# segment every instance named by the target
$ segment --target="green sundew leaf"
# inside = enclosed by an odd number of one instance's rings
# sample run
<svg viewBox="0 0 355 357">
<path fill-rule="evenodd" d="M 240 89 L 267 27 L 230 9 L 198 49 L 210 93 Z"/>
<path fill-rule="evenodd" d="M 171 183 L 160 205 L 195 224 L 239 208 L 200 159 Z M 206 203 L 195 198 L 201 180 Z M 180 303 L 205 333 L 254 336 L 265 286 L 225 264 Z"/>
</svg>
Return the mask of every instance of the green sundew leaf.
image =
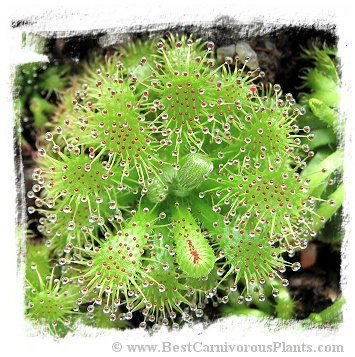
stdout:
<svg viewBox="0 0 355 357">
<path fill-rule="evenodd" d="M 337 91 L 339 88 L 338 83 L 333 81 L 332 79 L 321 73 L 315 69 L 309 69 L 306 74 L 305 77 L 305 84 L 311 89 L 315 91 Z"/>
<path fill-rule="evenodd" d="M 316 148 L 326 145 L 331 145 L 336 143 L 336 136 L 334 132 L 331 128 L 321 128 L 316 130 L 312 130 L 312 134 L 314 134 L 314 138 L 313 140 L 309 140 L 309 144 L 308 144 L 311 150 L 313 150 Z"/>
<path fill-rule="evenodd" d="M 302 102 L 305 107 L 307 107 L 305 114 L 302 116 L 297 118 L 298 124 L 301 127 L 308 126 L 312 128 L 312 132 L 317 129 L 323 128 L 327 128 L 327 124 L 323 121 L 316 117 L 312 112 L 308 106 L 308 100 L 312 97 L 307 94 L 302 94 L 299 101 L 301 104 Z"/>
<path fill-rule="evenodd" d="M 173 234 L 176 245 L 175 250 L 177 262 L 180 266 L 181 270 L 191 277 L 197 278 L 208 275 L 208 274 L 213 268 L 216 259 L 213 250 L 208 241 L 197 224 L 194 217 L 185 206 L 180 206 L 174 210 L 172 215 L 174 226 Z"/>
<path fill-rule="evenodd" d="M 330 148 L 324 147 L 323 147 L 317 151 L 315 155 L 308 163 L 306 167 L 302 171 L 301 177 L 308 177 L 308 175 L 315 171 L 315 167 L 323 160 L 333 153 L 335 151 Z"/>
<path fill-rule="evenodd" d="M 51 268 L 49 264 L 49 250 L 46 246 L 42 245 L 35 245 L 29 244 L 27 248 L 26 267 L 26 278 L 29 283 L 35 288 L 40 289 L 40 281 L 38 277 L 37 272 L 38 272 L 44 282 L 47 275 L 48 276 L 51 275 Z M 36 270 L 31 269 L 31 266 L 33 263 L 36 264 L 37 268 Z"/>
<path fill-rule="evenodd" d="M 314 115 L 325 122 L 333 128 L 341 129 L 340 128 L 344 124 L 339 114 L 333 109 L 320 100 L 316 98 L 311 98 L 308 103 Z"/>
<path fill-rule="evenodd" d="M 278 286 L 279 294 L 276 299 L 276 302 L 275 311 L 278 317 L 284 319 L 289 319 L 293 318 L 295 311 L 296 306 L 295 302 L 289 292 L 289 290 L 281 286 L 279 288 Z"/>
<path fill-rule="evenodd" d="M 327 181 L 330 176 L 337 170 L 342 170 L 343 160 L 343 150 L 339 149 L 328 156 L 323 160 L 319 162 L 315 165 L 311 169 L 301 173 L 301 178 L 310 178 L 311 181 L 308 192 L 311 195 L 316 198 L 321 198 L 328 185 Z"/>
<path fill-rule="evenodd" d="M 68 87 L 70 82 L 69 73 L 69 67 L 63 66 L 54 66 L 47 69 L 39 75 L 39 79 L 38 88 L 43 91 L 47 92 L 47 97 L 48 99 L 53 92 L 58 97 L 59 93 L 63 91 Z"/>
<path fill-rule="evenodd" d="M 119 59 L 121 60 L 124 66 L 127 70 L 127 73 L 131 73 L 137 68 L 141 61 L 144 56 L 148 61 L 153 59 L 156 52 L 156 42 L 159 40 L 154 38 L 155 39 L 147 39 L 143 40 L 139 39 L 135 40 L 131 39 L 123 43 L 120 43 L 117 47 L 117 49 L 120 53 Z"/>
<path fill-rule="evenodd" d="M 344 297 L 341 297 L 330 306 L 322 311 L 318 313 L 311 313 L 308 318 L 303 321 L 304 323 L 308 323 L 320 325 L 327 323 L 332 323 L 330 324 L 338 323 L 342 321 L 342 307 L 344 306 L 345 302 L 345 301 Z"/>
<path fill-rule="evenodd" d="M 191 206 L 193 211 L 196 214 L 199 221 L 202 225 L 203 227 L 209 231 L 214 231 L 215 229 L 215 223 L 220 227 L 224 226 L 223 216 L 213 211 L 212 208 L 205 200 L 193 198 L 189 201 L 189 205 Z"/>
<path fill-rule="evenodd" d="M 133 328 L 132 324 L 130 321 L 122 319 L 116 319 L 115 321 L 111 321 L 107 315 L 108 314 L 102 313 L 102 309 L 95 309 L 93 315 L 92 319 L 83 318 L 80 322 L 84 323 L 83 324 L 91 326 L 95 328 L 106 329 L 113 329 L 120 330 Z"/>
<path fill-rule="evenodd" d="M 345 197 L 345 186 L 343 181 L 332 194 L 328 198 L 328 202 L 324 202 L 316 211 L 317 216 L 315 217 L 312 226 L 312 230 L 319 231 L 324 225 L 337 211 L 342 205 L 344 201 Z M 322 220 L 319 218 L 321 217 L 325 218 Z M 332 201 L 332 205 L 328 203 Z"/>
<path fill-rule="evenodd" d="M 331 246 L 332 251 L 336 251 L 340 253 L 342 248 L 342 243 L 344 238 L 345 230 L 343 211 L 341 206 L 331 217 L 325 224 L 321 227 L 317 236 L 317 240 L 330 246 Z"/>
<path fill-rule="evenodd" d="M 268 300 L 262 301 L 259 300 L 259 296 L 260 292 L 256 292 L 252 291 L 251 294 L 253 297 L 253 302 L 259 310 L 270 316 L 273 314 L 273 310 L 271 305 Z"/>
<path fill-rule="evenodd" d="M 307 59 L 313 59 L 314 63 L 314 67 L 320 72 L 331 79 L 335 82 L 339 82 L 339 78 L 333 57 L 337 56 L 337 50 L 334 48 L 325 47 L 321 49 L 314 47 L 313 50 L 304 50 L 304 54 L 300 57 Z"/>
<path fill-rule="evenodd" d="M 340 90 L 336 90 L 338 91 L 320 91 L 314 92 L 311 94 L 307 96 L 309 100 L 314 98 L 319 100 L 323 102 L 330 107 L 335 108 L 339 108 L 341 100 L 341 94 Z"/>
<path fill-rule="evenodd" d="M 32 99 L 30 105 L 30 109 L 33 114 L 34 117 L 34 121 L 36 128 L 41 129 L 49 120 L 49 116 L 55 111 L 56 107 L 56 106 L 52 104 L 38 95 L 35 95 Z"/>
<path fill-rule="evenodd" d="M 333 60 L 328 54 L 336 55 L 336 51 L 333 51 L 333 53 L 329 53 L 329 51 L 328 51 L 322 50 L 324 51 L 319 51 L 316 61 L 315 66 L 319 72 L 323 73 L 326 76 L 336 83 L 340 82 L 339 81 L 339 77 Z"/>
</svg>

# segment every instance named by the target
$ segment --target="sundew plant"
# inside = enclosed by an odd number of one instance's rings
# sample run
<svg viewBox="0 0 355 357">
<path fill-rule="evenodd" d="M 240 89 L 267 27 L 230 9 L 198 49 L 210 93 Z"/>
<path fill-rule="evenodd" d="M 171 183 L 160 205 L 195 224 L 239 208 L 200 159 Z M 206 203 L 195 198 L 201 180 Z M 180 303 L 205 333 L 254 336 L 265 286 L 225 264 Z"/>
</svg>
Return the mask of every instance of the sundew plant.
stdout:
<svg viewBox="0 0 355 357">
<path fill-rule="evenodd" d="M 76 320 L 98 327 L 126 328 L 134 326 L 156 330 L 163 325 L 173 329 L 202 320 L 210 311 L 232 306 L 227 312 L 248 312 L 254 306 L 267 315 L 292 319 L 293 302 L 287 291 L 289 283 L 284 272 L 301 270 L 301 264 L 294 259 L 320 231 L 341 206 L 344 196 L 341 184 L 342 150 L 334 141 L 332 150 L 317 152 L 325 144 L 323 137 L 312 132 L 312 124 L 305 124 L 309 97 L 299 104 L 291 93 L 284 93 L 278 83 L 264 83 L 265 73 L 262 68 L 249 69 L 249 57 L 228 56 L 218 61 L 214 42 L 193 35 L 171 34 L 158 38 L 134 41 L 102 54 L 93 54 L 72 73 L 62 65 L 41 71 L 42 81 L 31 107 L 36 115 L 39 131 L 31 174 L 33 182 L 27 194 L 29 223 L 36 222 L 36 232 L 28 228 L 25 292 L 25 315 L 35 326 L 46 329 L 55 336 L 64 336 Z M 316 80 L 325 80 L 326 74 L 309 70 Z M 332 136 L 333 127 L 324 125 L 320 129 Z M 55 104 L 47 102 L 49 92 L 57 97 Z M 29 64 L 19 78 L 32 73 Z M 312 99 L 311 105 L 319 104 L 320 98 Z M 323 92 L 328 90 L 321 82 Z"/>
</svg>

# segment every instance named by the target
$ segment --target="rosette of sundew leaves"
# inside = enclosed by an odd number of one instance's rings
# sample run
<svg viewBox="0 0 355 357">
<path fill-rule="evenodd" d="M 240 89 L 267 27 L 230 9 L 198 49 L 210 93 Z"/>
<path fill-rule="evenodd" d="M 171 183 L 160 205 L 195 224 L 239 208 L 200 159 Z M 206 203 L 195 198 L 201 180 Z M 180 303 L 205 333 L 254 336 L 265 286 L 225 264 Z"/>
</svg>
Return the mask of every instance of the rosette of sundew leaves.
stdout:
<svg viewBox="0 0 355 357">
<path fill-rule="evenodd" d="M 71 329 L 77 316 L 79 316 L 79 307 L 76 300 L 81 296 L 78 292 L 78 287 L 74 286 L 75 282 L 63 274 L 64 271 L 58 270 L 59 264 L 54 263 L 49 250 L 44 244 L 36 244 L 27 246 L 27 253 L 25 283 L 25 317 L 35 325 L 38 334 L 46 330 L 56 338 L 64 337 Z"/>
<path fill-rule="evenodd" d="M 279 84 L 264 85 L 259 81 L 265 74 L 258 68 L 252 71 L 245 69 L 249 59 L 228 58 L 217 66 L 213 42 L 182 35 L 170 35 L 156 41 L 156 45 L 139 41 L 101 58 L 97 56 L 83 64 L 82 71 L 72 77 L 73 84 L 61 96 L 61 102 L 49 125 L 50 130 L 38 140 L 38 153 L 33 174 L 34 184 L 28 195 L 35 202 L 28 210 L 42 215 L 37 228 L 46 239 L 49 257 L 57 260 L 58 273 L 73 284 L 78 313 L 101 325 L 103 314 L 110 321 L 139 319 L 141 327 L 168 325 L 174 328 L 204 316 L 206 305 L 215 308 L 232 300 L 248 308 L 247 303 L 254 301 L 267 312 L 270 298 L 276 299 L 289 284 L 282 274 L 289 268 L 297 272 L 301 264 L 287 261 L 299 250 L 306 248 L 308 239 L 318 234 L 313 225 L 316 218 L 323 224 L 334 212 L 335 199 L 325 197 L 330 175 L 338 167 L 333 160 L 313 163 L 315 153 L 310 146 L 314 137 L 307 125 L 300 127 L 300 119 L 305 113 L 290 93 L 283 94 Z M 319 201 L 324 204 L 324 214 L 317 211 Z M 341 150 L 336 155 L 336 162 L 341 163 Z"/>
<path fill-rule="evenodd" d="M 68 87 L 70 82 L 69 73 L 69 68 L 61 64 L 53 64 L 38 62 L 33 62 L 20 65 L 16 68 L 16 72 L 14 76 L 13 91 L 14 99 L 14 103 L 19 115 L 25 123 L 32 120 L 33 129 L 36 131 L 43 131 L 45 126 L 48 125 L 48 118 L 57 110 L 56 101 L 63 90 Z"/>
<path fill-rule="evenodd" d="M 315 127 L 313 131 L 315 138 L 310 146 L 318 152 L 304 174 L 310 175 L 320 167 L 322 160 L 332 173 L 328 178 L 328 184 L 325 190 L 324 183 L 319 185 L 317 194 L 323 198 L 334 200 L 334 206 L 319 205 L 316 210 L 319 216 L 326 218 L 325 223 L 316 218 L 313 223 L 313 229 L 318 232 L 317 241 L 327 244 L 331 250 L 340 251 L 344 235 L 342 223 L 342 206 L 345 199 L 345 189 L 343 179 L 343 163 L 341 158 L 344 145 L 345 127 L 345 121 L 341 111 L 341 96 L 340 61 L 335 47 L 330 47 L 325 44 L 320 48 L 314 46 L 309 50 L 304 49 L 301 58 L 310 62 L 309 68 L 304 69 L 301 78 L 305 81 L 301 88 L 306 91 L 301 93 L 299 100 L 307 109 L 308 114 L 305 120 L 309 121 Z M 340 294 L 331 306 L 320 312 L 312 314 L 303 322 L 307 325 L 326 325 L 339 323 L 343 317 L 341 311 L 345 301 L 344 297 Z"/>
<path fill-rule="evenodd" d="M 321 161 L 331 156 L 336 158 L 343 145 L 345 122 L 341 112 L 341 81 L 339 77 L 340 65 L 336 48 L 331 47 L 324 45 L 321 49 L 314 46 L 309 50 L 304 49 L 301 58 L 310 62 L 310 66 L 303 71 L 301 78 L 304 82 L 300 89 L 305 89 L 300 95 L 299 101 L 307 108 L 307 115 L 304 119 L 310 123 L 313 127 L 314 140 L 310 144 L 311 148 L 317 151 L 314 163 Z M 321 216 L 326 211 L 328 216 L 327 219 L 332 221 L 328 225 L 331 236 L 328 236 L 324 230 L 318 237 L 321 241 L 331 244 L 333 248 L 339 250 L 342 242 L 341 221 L 340 209 L 345 197 L 344 183 L 342 181 L 342 164 L 338 165 L 335 159 L 334 164 L 334 174 L 329 179 L 330 185 L 325 193 L 328 196 L 335 199 L 336 203 L 332 210 L 324 208 L 319 208 Z M 314 228 L 318 231 L 321 225 L 318 219 L 314 223 Z M 337 210 L 338 214 L 334 215 Z M 333 160 L 328 158 L 329 161 Z"/>
<path fill-rule="evenodd" d="M 331 245 L 332 249 L 339 250 L 342 241 L 341 220 L 342 216 L 339 212 L 345 197 L 344 185 L 342 181 L 343 171 L 343 160 L 342 141 L 344 133 L 344 120 L 341 115 L 340 109 L 341 95 L 341 83 L 338 72 L 337 63 L 337 50 L 325 45 L 320 49 L 315 46 L 310 50 L 303 50 L 300 58 L 310 62 L 310 66 L 302 70 L 301 78 L 303 82 L 301 88 L 305 91 L 300 93 L 298 106 L 303 105 L 306 110 L 306 114 L 298 118 L 298 125 L 312 128 L 312 140 L 308 142 L 309 149 L 316 151 L 315 155 L 302 172 L 303 177 L 311 177 L 315 172 L 317 177 L 312 178 L 314 188 L 308 192 L 322 199 L 315 203 L 315 214 L 311 222 L 312 230 L 318 234 L 312 238 Z M 230 305 L 223 309 L 227 313 L 263 316 L 275 314 L 283 318 L 292 318 L 296 308 L 296 303 L 285 288 L 281 288 L 281 293 L 275 301 L 275 310 L 259 306 L 257 311 L 247 310 L 242 303 L 238 306 L 231 304 L 236 308 L 234 312 Z M 341 296 L 335 303 L 323 312 L 311 316 L 304 323 L 308 324 L 335 323 L 339 321 L 340 310 L 345 301 Z M 321 201 L 326 199 L 333 204 L 329 205 Z"/>
</svg>

